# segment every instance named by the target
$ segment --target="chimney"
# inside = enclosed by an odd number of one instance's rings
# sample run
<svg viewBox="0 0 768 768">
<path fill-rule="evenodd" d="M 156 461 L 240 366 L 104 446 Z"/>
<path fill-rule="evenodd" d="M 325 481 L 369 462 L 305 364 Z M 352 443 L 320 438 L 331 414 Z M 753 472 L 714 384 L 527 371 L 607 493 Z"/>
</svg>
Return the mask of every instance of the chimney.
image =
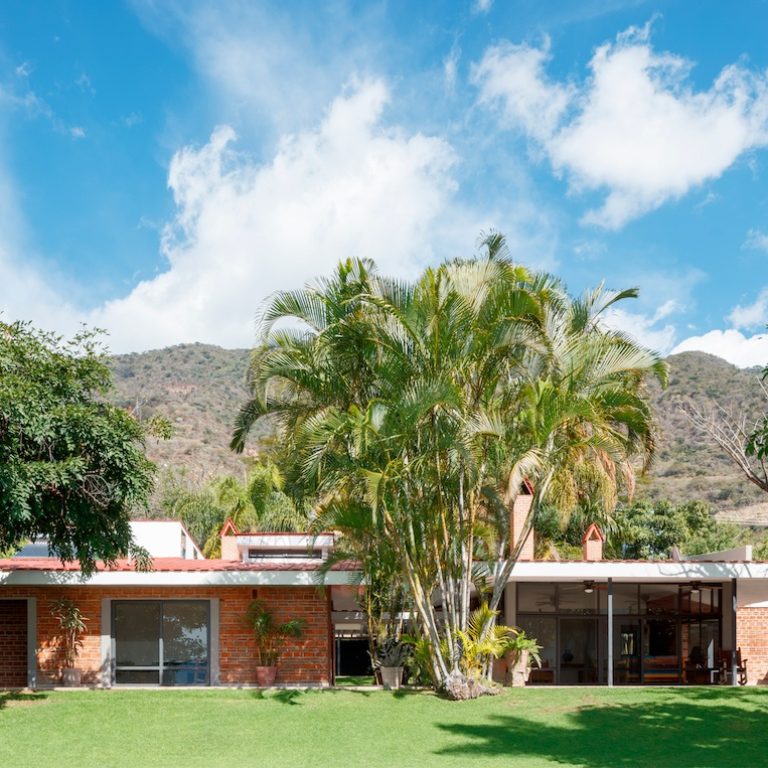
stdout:
<svg viewBox="0 0 768 768">
<path fill-rule="evenodd" d="M 221 559 L 226 560 L 239 560 L 240 558 L 236 537 L 238 530 L 231 518 L 228 518 L 221 530 Z"/>
<path fill-rule="evenodd" d="M 519 541 L 524 529 L 526 521 L 532 505 L 534 489 L 528 480 L 524 480 L 520 493 L 514 500 L 510 514 L 510 548 L 513 552 Z M 534 530 L 530 529 L 520 552 L 519 561 L 534 561 Z"/>
<path fill-rule="evenodd" d="M 583 559 L 587 561 L 599 561 L 603 559 L 603 553 L 604 537 L 599 527 L 593 522 L 587 529 L 582 539 L 582 547 Z"/>
</svg>

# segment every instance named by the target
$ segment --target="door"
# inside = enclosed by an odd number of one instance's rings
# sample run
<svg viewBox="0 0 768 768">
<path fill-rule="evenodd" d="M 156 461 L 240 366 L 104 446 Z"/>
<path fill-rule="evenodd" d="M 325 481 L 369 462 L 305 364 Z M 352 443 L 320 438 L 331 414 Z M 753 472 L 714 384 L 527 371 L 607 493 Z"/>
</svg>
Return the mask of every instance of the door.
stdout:
<svg viewBox="0 0 768 768">
<path fill-rule="evenodd" d="M 27 687 L 27 600 L 0 600 L 0 688 L 14 688 Z"/>
<path fill-rule="evenodd" d="M 210 676 L 209 649 L 209 601 L 142 601 L 114 601 L 112 610 L 113 654 L 115 661 L 115 684 L 120 685 L 208 685 Z"/>
<path fill-rule="evenodd" d="M 678 620 L 671 618 L 649 618 L 643 620 L 643 654 L 642 663 L 643 683 L 680 683 L 680 668 Z"/>
<path fill-rule="evenodd" d="M 596 684 L 598 679 L 597 622 L 597 618 L 590 618 L 562 617 L 560 621 L 560 664 L 559 685 L 574 685 Z"/>
</svg>

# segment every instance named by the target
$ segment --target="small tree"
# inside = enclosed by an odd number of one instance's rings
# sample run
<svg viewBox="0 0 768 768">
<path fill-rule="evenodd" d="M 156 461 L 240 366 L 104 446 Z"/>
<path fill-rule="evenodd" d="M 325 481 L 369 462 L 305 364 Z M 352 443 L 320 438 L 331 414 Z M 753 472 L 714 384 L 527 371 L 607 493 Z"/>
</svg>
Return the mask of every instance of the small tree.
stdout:
<svg viewBox="0 0 768 768">
<path fill-rule="evenodd" d="M 64 668 L 74 668 L 76 663 L 78 653 L 83 644 L 82 634 L 87 630 L 86 621 L 77 605 L 70 599 L 62 598 L 55 601 L 51 608 L 51 614 L 57 619 L 61 632 L 61 648 L 64 655 Z"/>
<path fill-rule="evenodd" d="M 256 600 L 250 603 L 247 613 L 247 623 L 253 630 L 256 642 L 257 661 L 259 666 L 270 667 L 276 666 L 279 655 L 287 639 L 291 637 L 298 638 L 302 636 L 306 622 L 302 619 L 293 619 L 277 624 L 273 615 L 262 601 Z"/>
<path fill-rule="evenodd" d="M 109 562 L 134 553 L 129 522 L 132 510 L 145 507 L 152 488 L 155 466 L 144 455 L 144 442 L 149 433 L 167 437 L 168 423 L 160 419 L 144 425 L 131 414 L 105 401 L 113 381 L 96 331 L 84 331 L 69 340 L 33 329 L 25 323 L 0 323 L 0 551 L 19 546 L 23 541 L 45 536 L 52 550 L 64 560 L 79 560 L 83 573 L 93 572 L 97 559 Z"/>
</svg>

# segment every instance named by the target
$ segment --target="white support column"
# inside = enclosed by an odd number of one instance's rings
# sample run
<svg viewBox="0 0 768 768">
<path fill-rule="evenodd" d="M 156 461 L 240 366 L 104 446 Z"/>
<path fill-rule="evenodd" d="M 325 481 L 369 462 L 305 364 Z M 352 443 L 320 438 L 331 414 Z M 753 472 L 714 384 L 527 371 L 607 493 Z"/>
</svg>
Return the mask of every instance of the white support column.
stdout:
<svg viewBox="0 0 768 768">
<path fill-rule="evenodd" d="M 108 688 L 112 687 L 113 681 L 113 662 L 111 628 L 111 599 L 105 597 L 101 602 L 101 682 L 102 687 Z"/>
<path fill-rule="evenodd" d="M 607 591 L 607 682 L 608 686 L 612 687 L 614 683 L 613 642 L 614 633 L 613 630 L 613 583 L 611 578 L 608 578 Z"/>
<path fill-rule="evenodd" d="M 217 597 L 210 600 L 210 619 L 209 636 L 210 640 L 209 653 L 209 659 L 210 685 L 215 686 L 220 685 L 220 650 L 219 637 L 220 615 L 220 601 Z"/>
<path fill-rule="evenodd" d="M 37 600 L 34 596 L 26 599 L 27 607 L 27 684 L 30 689 L 35 689 L 37 686 Z"/>
</svg>

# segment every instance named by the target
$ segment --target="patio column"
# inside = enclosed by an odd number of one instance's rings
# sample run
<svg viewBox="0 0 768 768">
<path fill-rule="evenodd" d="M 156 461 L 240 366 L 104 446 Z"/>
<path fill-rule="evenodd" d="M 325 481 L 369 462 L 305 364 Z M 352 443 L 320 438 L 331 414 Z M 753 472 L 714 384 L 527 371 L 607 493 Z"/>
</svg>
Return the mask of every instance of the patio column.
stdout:
<svg viewBox="0 0 768 768">
<path fill-rule="evenodd" d="M 737 647 L 737 578 L 732 578 L 732 615 L 731 638 L 731 668 L 732 686 L 737 686 L 738 682 L 737 659 L 736 653 Z"/>
<path fill-rule="evenodd" d="M 613 668 L 614 670 L 613 657 L 613 585 L 612 580 L 609 576 L 607 586 L 607 630 L 608 634 L 607 641 L 607 683 L 609 687 L 613 686 L 614 681 Z"/>
</svg>

